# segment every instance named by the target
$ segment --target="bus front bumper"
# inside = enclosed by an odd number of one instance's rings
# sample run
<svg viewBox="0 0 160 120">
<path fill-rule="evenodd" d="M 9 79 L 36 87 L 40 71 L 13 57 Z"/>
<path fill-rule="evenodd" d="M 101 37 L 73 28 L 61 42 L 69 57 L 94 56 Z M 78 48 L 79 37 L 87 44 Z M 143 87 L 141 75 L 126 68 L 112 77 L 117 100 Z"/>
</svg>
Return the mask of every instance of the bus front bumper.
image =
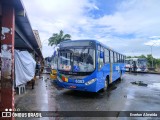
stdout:
<svg viewBox="0 0 160 120">
<path fill-rule="evenodd" d="M 59 87 L 65 88 L 68 89 L 76 90 L 83 91 L 96 92 L 97 92 L 96 87 L 96 82 L 93 83 L 89 85 L 81 84 L 73 83 L 65 82 L 61 82 L 58 80 L 56 80 L 57 83 Z"/>
</svg>

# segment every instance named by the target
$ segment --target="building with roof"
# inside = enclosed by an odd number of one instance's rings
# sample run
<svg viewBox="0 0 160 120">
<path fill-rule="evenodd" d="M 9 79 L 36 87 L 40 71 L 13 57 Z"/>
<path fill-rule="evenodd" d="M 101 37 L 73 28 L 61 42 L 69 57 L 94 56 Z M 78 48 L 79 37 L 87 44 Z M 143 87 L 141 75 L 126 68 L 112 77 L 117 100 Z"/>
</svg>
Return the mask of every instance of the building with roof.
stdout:
<svg viewBox="0 0 160 120">
<path fill-rule="evenodd" d="M 14 83 L 14 79 L 15 75 L 14 70 L 14 51 L 15 49 L 22 50 L 26 50 L 30 53 L 31 53 L 35 60 L 36 58 L 43 61 L 43 56 L 41 51 L 42 47 L 40 40 L 39 34 L 38 33 L 38 29 L 33 31 L 29 20 L 28 17 L 27 13 L 21 0 L 1 0 L 0 3 L 0 27 L 1 33 L 0 48 L 1 46 L 0 53 L 0 67 L 4 67 L 5 68 L 0 70 L 1 75 L 0 78 L 0 110 L 3 111 L 7 108 L 11 108 L 14 109 L 14 88 L 13 90 Z M 8 77 L 3 77 L 6 76 Z M 15 118 L 10 118 L 13 119 Z"/>
</svg>

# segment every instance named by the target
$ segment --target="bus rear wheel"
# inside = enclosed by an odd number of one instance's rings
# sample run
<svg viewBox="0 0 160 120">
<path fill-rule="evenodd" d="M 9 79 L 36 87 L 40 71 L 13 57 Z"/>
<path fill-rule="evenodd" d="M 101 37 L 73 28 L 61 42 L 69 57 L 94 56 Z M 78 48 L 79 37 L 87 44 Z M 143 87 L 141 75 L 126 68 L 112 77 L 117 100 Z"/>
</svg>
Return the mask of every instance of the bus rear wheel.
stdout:
<svg viewBox="0 0 160 120">
<path fill-rule="evenodd" d="M 107 76 L 105 81 L 105 85 L 103 89 L 104 92 L 107 90 L 109 82 L 109 77 Z"/>
<path fill-rule="evenodd" d="M 120 73 L 120 78 L 119 78 L 121 82 L 122 80 L 122 69 Z"/>
</svg>

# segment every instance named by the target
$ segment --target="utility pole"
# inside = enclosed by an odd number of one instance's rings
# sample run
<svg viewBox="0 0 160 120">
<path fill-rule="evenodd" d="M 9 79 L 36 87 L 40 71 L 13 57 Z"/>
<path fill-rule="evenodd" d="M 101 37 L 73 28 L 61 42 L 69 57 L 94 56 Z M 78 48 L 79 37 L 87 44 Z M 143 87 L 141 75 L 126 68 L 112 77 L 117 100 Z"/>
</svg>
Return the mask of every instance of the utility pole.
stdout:
<svg viewBox="0 0 160 120">
<path fill-rule="evenodd" d="M 153 52 L 152 54 L 152 48 L 156 43 L 151 44 L 153 45 L 148 45 L 151 47 L 151 51 L 152 61 L 152 69 L 153 67 L 153 54 L 152 56 Z"/>
<path fill-rule="evenodd" d="M 153 45 L 151 46 L 151 50 L 152 62 L 152 69 L 153 67 L 153 60 L 152 49 Z"/>
</svg>

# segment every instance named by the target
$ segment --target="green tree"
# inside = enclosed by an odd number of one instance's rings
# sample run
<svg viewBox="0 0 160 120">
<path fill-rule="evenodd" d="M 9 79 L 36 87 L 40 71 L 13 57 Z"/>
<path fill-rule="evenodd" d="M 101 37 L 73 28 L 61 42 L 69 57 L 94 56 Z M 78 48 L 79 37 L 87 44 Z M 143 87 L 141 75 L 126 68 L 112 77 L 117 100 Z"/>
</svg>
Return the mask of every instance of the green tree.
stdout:
<svg viewBox="0 0 160 120">
<path fill-rule="evenodd" d="M 160 59 L 154 59 L 155 63 L 155 67 L 158 68 L 160 68 Z"/>
<path fill-rule="evenodd" d="M 146 58 L 146 56 L 142 54 L 141 56 L 138 56 L 138 58 Z"/>
<path fill-rule="evenodd" d="M 148 55 L 147 56 L 148 66 L 152 67 L 152 60 L 153 58 L 154 59 L 152 55 L 150 54 Z M 154 61 L 155 60 L 153 60 L 153 61 Z"/>
<path fill-rule="evenodd" d="M 131 56 L 127 56 L 127 58 L 131 58 Z"/>
<path fill-rule="evenodd" d="M 47 40 L 49 41 L 48 45 L 53 46 L 53 45 L 57 45 L 61 42 L 63 41 L 70 40 L 71 36 L 70 34 L 64 34 L 64 33 L 61 29 L 59 33 L 53 33 L 53 35 Z"/>
</svg>

